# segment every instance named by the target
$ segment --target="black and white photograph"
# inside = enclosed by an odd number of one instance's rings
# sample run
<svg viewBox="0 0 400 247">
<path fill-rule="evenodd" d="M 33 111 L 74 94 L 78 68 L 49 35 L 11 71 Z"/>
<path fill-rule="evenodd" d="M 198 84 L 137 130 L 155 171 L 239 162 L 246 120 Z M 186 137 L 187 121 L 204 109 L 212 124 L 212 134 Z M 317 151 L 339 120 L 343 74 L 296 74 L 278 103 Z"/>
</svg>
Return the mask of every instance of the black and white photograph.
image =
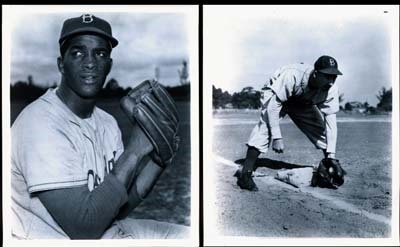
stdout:
<svg viewBox="0 0 400 247">
<path fill-rule="evenodd" d="M 57 6 L 10 5 L 2 6 L 3 96 L 3 228 L 4 246 L 31 245 L 41 239 L 40 245 L 65 243 L 51 240 L 86 240 L 83 245 L 94 244 L 100 247 L 103 241 L 114 246 L 154 245 L 161 246 L 198 246 L 199 216 L 198 91 L 199 86 L 198 55 L 198 6 L 182 5 L 149 6 L 141 5 L 73 5 Z"/>
<path fill-rule="evenodd" d="M 399 165 L 398 161 L 399 91 L 399 6 L 311 6 L 273 6 L 217 6 L 205 5 L 203 11 L 203 41 L 204 141 L 204 205 L 205 245 L 252 245 L 399 245 Z"/>
</svg>

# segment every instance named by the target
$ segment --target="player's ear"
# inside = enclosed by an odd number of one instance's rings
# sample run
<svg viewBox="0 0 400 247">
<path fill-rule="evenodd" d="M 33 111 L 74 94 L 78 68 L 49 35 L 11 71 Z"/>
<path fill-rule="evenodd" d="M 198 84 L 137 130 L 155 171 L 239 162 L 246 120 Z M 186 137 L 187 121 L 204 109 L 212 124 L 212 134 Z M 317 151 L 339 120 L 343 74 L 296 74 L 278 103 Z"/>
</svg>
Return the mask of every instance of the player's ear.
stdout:
<svg viewBox="0 0 400 247">
<path fill-rule="evenodd" d="M 64 74 L 64 67 L 63 60 L 61 56 L 60 55 L 57 59 L 57 63 L 58 69 L 61 74 Z"/>
<path fill-rule="evenodd" d="M 109 60 L 109 64 L 107 74 L 108 75 L 111 70 L 113 63 L 113 61 L 111 57 Z"/>
</svg>

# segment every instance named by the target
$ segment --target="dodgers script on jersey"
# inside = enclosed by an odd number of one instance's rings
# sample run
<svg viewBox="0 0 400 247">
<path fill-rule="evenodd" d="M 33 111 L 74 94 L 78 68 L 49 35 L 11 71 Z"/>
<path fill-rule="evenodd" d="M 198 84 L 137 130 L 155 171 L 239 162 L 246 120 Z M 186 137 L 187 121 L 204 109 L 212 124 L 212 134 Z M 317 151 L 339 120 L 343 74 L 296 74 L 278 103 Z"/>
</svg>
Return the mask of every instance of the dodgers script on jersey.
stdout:
<svg viewBox="0 0 400 247">
<path fill-rule="evenodd" d="M 115 119 L 103 110 L 95 107 L 93 113 L 89 119 L 82 119 L 76 116 L 58 97 L 55 93 L 57 89 L 49 89 L 46 93 L 23 110 L 12 126 L 12 162 L 12 210 L 14 221 L 12 232 L 14 237 L 22 239 L 47 238 L 69 238 L 54 220 L 39 199 L 34 193 L 40 191 L 86 185 L 90 191 L 97 187 L 104 180 L 104 176 L 111 171 L 116 161 L 123 151 L 123 145 L 119 128 Z"/>
</svg>

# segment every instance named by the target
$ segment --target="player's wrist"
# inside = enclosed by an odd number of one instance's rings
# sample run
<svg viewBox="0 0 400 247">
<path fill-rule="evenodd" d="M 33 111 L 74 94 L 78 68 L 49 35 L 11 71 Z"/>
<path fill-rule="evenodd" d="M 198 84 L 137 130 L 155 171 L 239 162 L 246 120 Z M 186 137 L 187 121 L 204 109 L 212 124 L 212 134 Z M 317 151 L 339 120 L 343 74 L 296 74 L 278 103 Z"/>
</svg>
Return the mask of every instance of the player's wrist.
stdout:
<svg viewBox="0 0 400 247">
<path fill-rule="evenodd" d="M 116 165 L 111 171 L 112 174 L 115 175 L 118 180 L 124 184 L 127 189 L 129 182 L 132 176 L 136 171 L 138 162 L 139 162 L 140 158 L 133 152 L 129 152 L 125 150 L 118 160 Z"/>
<path fill-rule="evenodd" d="M 276 139 L 282 139 L 282 135 L 280 131 L 280 129 L 276 128 L 271 128 L 271 136 L 273 140 Z"/>
<path fill-rule="evenodd" d="M 137 191 L 137 193 L 142 199 L 146 198 L 149 193 L 152 189 L 156 182 L 159 176 L 160 176 L 164 169 L 152 161 L 151 161 L 146 164 L 146 165 L 140 172 L 135 183 Z"/>
<path fill-rule="evenodd" d="M 272 138 L 272 141 L 275 142 L 283 142 L 283 139 L 281 138 Z"/>
<path fill-rule="evenodd" d="M 153 145 L 152 144 L 148 138 L 140 128 L 139 126 L 134 126 L 132 130 L 130 139 L 127 146 L 125 150 L 131 153 L 133 153 L 137 156 L 138 160 L 141 160 L 144 156 L 149 154 L 153 149 Z"/>
<path fill-rule="evenodd" d="M 326 158 L 335 159 L 335 153 L 327 153 L 326 156 Z"/>
<path fill-rule="evenodd" d="M 142 149 L 140 146 L 129 146 L 124 150 L 124 154 L 128 157 L 128 155 L 131 162 L 136 161 L 136 163 L 142 159 L 146 154 Z"/>
</svg>

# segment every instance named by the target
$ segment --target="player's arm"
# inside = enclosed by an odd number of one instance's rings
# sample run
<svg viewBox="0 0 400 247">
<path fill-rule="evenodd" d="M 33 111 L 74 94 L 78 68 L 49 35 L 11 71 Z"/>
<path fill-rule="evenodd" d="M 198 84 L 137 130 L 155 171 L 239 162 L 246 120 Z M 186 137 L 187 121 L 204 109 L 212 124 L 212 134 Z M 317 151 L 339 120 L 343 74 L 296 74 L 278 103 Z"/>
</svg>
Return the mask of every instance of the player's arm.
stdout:
<svg viewBox="0 0 400 247">
<path fill-rule="evenodd" d="M 293 70 L 283 68 L 276 71 L 273 76 L 269 81 L 268 87 L 272 90 L 275 95 L 271 98 L 270 102 L 267 101 L 268 105 L 265 106 L 268 119 L 267 123 L 268 123 L 271 131 L 272 147 L 273 150 L 278 153 L 282 153 L 284 149 L 284 146 L 279 124 L 280 117 L 280 113 L 282 108 L 282 103 L 287 101 L 294 94 L 293 90 L 295 87 L 296 82 L 295 77 Z"/>
<path fill-rule="evenodd" d="M 127 192 L 131 179 L 138 168 L 139 161 L 153 149 L 151 144 L 140 128 L 133 128 L 130 140 L 125 150 L 118 159 L 114 168 L 110 174 L 106 175 L 103 182 L 97 187 L 91 191 L 88 190 L 87 185 L 72 188 L 49 190 L 37 193 L 40 200 L 55 220 L 71 239 L 95 239 L 101 237 L 105 231 L 118 214 L 123 206 L 128 202 L 129 198 Z"/>
<path fill-rule="evenodd" d="M 104 181 L 97 187 L 93 190 L 89 191 L 86 185 L 74 188 L 60 189 L 50 190 L 37 193 L 40 200 L 55 220 L 71 239 L 95 239 L 101 237 L 102 235 L 127 202 L 132 201 L 132 193 L 127 194 L 127 190 L 130 179 L 136 171 L 138 160 L 136 154 L 125 151 L 118 160 L 113 173 L 106 175 Z"/>
<path fill-rule="evenodd" d="M 162 173 L 164 169 L 152 161 L 150 157 L 146 155 L 141 161 L 137 170 L 136 174 L 132 180 L 131 185 L 128 192 L 128 200 L 126 204 L 122 207 L 117 217 L 120 219 L 124 218 L 146 198 L 154 186 L 159 177 Z"/>
<path fill-rule="evenodd" d="M 59 189 L 37 192 L 37 195 L 42 203 L 50 213 L 54 219 L 71 239 L 95 239 L 100 238 L 116 216 L 123 204 L 127 203 L 128 197 L 125 187 L 120 183 L 114 175 L 110 174 L 104 180 L 98 187 L 89 192 L 87 185 L 71 188 Z"/>
<path fill-rule="evenodd" d="M 335 158 L 336 149 L 337 135 L 337 127 L 336 114 L 328 114 L 330 115 L 325 115 L 325 126 L 326 132 L 327 148 L 325 152 L 325 156 L 328 158 Z"/>
<path fill-rule="evenodd" d="M 140 162 L 153 150 L 153 146 L 149 140 L 143 132 L 138 126 L 133 126 L 130 137 L 128 142 L 124 149 L 124 151 L 118 159 L 118 161 L 116 165 L 111 172 L 125 187 L 128 190 L 130 187 L 137 171 L 140 167 Z"/>
<path fill-rule="evenodd" d="M 337 135 L 337 125 L 336 114 L 339 110 L 339 95 L 338 88 L 336 84 L 335 84 L 329 89 L 327 98 L 324 102 L 318 105 L 318 107 L 324 115 L 326 132 L 327 148 L 325 151 L 325 156 L 328 158 L 335 158 L 336 149 Z"/>
<path fill-rule="evenodd" d="M 129 141 L 126 146 L 123 153 L 119 159 L 119 164 L 111 172 L 116 175 L 123 184 L 128 192 L 128 201 L 121 208 L 117 218 L 124 218 L 144 200 L 153 187 L 159 176 L 164 169 L 154 163 L 148 154 L 153 150 L 153 147 L 149 140 L 139 126 L 135 125 L 132 129 L 132 132 Z"/>
<path fill-rule="evenodd" d="M 283 153 L 284 147 L 281 133 L 279 121 L 280 121 L 280 112 L 282 108 L 282 104 L 275 94 L 273 94 L 266 102 L 263 107 L 264 107 L 264 111 L 263 116 L 264 120 L 267 124 L 269 127 L 271 132 L 272 146 L 273 150 L 279 153 Z"/>
<path fill-rule="evenodd" d="M 133 129 L 137 129 L 137 132 L 146 133 L 147 138 L 144 138 L 148 145 L 154 145 L 154 151 L 139 161 L 139 168 L 137 168 L 134 176 L 128 184 L 129 196 L 129 201 L 122 209 L 119 218 L 123 218 L 145 198 L 151 190 L 159 176 L 167 165 L 170 164 L 178 149 L 179 145 L 179 138 L 178 134 L 179 118 L 175 103 L 169 94 L 158 82 L 145 80 L 127 94 L 126 96 L 121 99 L 121 107 L 128 117 L 134 124 Z M 133 148 L 142 146 L 143 144 L 132 145 Z"/>
</svg>

